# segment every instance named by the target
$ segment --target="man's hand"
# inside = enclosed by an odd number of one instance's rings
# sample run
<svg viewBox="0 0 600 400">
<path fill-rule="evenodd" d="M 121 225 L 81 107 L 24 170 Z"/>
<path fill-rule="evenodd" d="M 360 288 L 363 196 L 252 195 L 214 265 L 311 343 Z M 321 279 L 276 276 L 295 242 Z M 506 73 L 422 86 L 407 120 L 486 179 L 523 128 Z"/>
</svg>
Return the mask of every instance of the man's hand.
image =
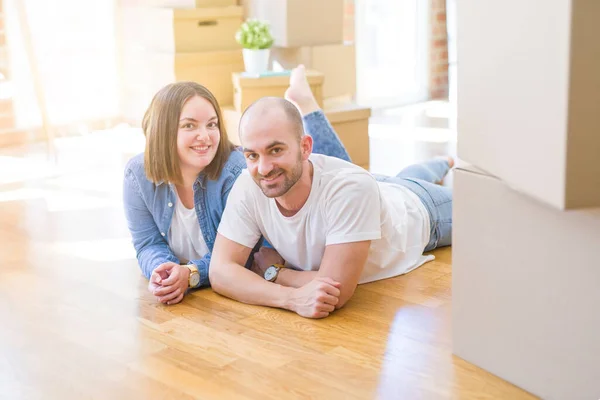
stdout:
<svg viewBox="0 0 600 400">
<path fill-rule="evenodd" d="M 254 262 L 252 266 L 252 271 L 259 275 L 259 276 L 263 277 L 265 272 L 268 267 L 274 264 L 284 264 L 285 260 L 275 250 L 271 248 L 261 247 L 259 251 L 254 254 Z"/>
<path fill-rule="evenodd" d="M 301 287 L 294 290 L 289 299 L 291 310 L 304 317 L 311 318 L 325 318 L 335 309 L 335 305 L 338 303 L 340 294 L 340 283 L 326 277 L 318 277 Z"/>
<path fill-rule="evenodd" d="M 172 262 L 168 262 L 162 264 L 154 270 L 150 278 L 149 289 L 157 299 L 161 303 L 170 305 L 179 303 L 183 298 L 188 287 L 188 283 L 190 271 L 187 267 Z"/>
</svg>

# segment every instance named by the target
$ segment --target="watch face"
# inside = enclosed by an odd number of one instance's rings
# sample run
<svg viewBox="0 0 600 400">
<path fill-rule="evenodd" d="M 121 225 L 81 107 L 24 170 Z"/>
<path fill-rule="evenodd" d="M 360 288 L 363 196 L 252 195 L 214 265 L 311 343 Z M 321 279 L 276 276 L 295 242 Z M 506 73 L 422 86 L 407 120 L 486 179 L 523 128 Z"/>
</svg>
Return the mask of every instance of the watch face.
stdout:
<svg viewBox="0 0 600 400">
<path fill-rule="evenodd" d="M 269 266 L 265 272 L 264 277 L 266 280 L 271 281 L 275 279 L 277 274 L 277 269 L 273 266 Z"/>
<path fill-rule="evenodd" d="M 199 284 L 200 278 L 200 277 L 198 273 L 192 273 L 190 276 L 190 285 L 191 287 L 195 287 Z"/>
</svg>

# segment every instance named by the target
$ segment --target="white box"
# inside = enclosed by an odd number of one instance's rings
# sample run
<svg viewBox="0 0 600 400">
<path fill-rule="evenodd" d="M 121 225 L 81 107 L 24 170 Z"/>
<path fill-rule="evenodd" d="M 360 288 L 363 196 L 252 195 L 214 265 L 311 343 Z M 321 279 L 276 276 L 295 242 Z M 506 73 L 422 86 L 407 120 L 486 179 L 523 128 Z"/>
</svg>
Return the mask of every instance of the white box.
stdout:
<svg viewBox="0 0 600 400">
<path fill-rule="evenodd" d="M 453 277 L 452 287 L 453 350 L 456 355 L 544 399 L 600 399 L 600 258 L 598 252 L 600 241 L 600 209 L 569 211 L 560 211 L 511 189 L 503 182 L 488 175 L 457 168 L 454 177 Z"/>
<path fill-rule="evenodd" d="M 343 42 L 343 24 L 344 0 L 252 0 L 246 7 L 249 17 L 266 21 L 270 24 L 275 41 L 273 46 L 284 47 L 294 47 L 327 44 L 339 44 Z"/>
<path fill-rule="evenodd" d="M 600 125 L 598 118 L 600 107 L 600 25 L 596 23 L 600 13 L 600 1 L 570 0 L 497 1 L 457 0 L 458 17 L 457 28 L 457 44 L 460 57 L 458 72 L 458 157 L 500 178 L 521 191 L 560 209 L 568 209 L 600 206 Z"/>
</svg>

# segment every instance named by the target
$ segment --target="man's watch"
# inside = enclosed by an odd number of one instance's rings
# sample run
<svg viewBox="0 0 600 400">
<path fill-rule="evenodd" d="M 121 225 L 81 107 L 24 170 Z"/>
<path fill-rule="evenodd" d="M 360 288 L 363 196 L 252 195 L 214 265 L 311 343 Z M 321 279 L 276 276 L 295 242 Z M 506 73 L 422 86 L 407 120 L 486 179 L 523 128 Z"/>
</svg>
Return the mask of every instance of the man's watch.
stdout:
<svg viewBox="0 0 600 400">
<path fill-rule="evenodd" d="M 266 269 L 264 274 L 264 278 L 268 281 L 273 282 L 276 280 L 281 269 L 285 268 L 285 266 L 281 264 L 273 264 Z"/>
<path fill-rule="evenodd" d="M 197 268 L 194 264 L 188 264 L 184 265 L 190 270 L 190 272 L 188 280 L 188 288 L 194 288 L 198 286 L 200 282 L 200 276 L 199 272 Z"/>
</svg>

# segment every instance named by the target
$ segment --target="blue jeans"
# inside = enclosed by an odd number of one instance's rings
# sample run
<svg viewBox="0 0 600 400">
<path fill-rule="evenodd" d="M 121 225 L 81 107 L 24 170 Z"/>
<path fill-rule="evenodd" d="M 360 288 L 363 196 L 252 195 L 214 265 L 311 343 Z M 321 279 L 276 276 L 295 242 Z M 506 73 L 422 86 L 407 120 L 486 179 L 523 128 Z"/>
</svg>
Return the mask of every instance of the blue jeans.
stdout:
<svg viewBox="0 0 600 400">
<path fill-rule="evenodd" d="M 452 189 L 436 184 L 442 180 L 449 170 L 449 166 L 447 161 L 443 159 L 434 159 L 423 163 L 412 165 L 404 169 L 394 177 L 375 175 L 377 180 L 383 182 L 392 182 L 406 187 L 418 196 L 428 211 L 430 218 L 430 240 L 424 251 L 430 251 L 439 247 L 448 246 L 452 244 Z"/>
<path fill-rule="evenodd" d="M 425 206 L 430 216 L 430 240 L 424 251 L 429 251 L 439 247 L 451 245 L 452 241 L 452 189 L 435 184 L 442 180 L 449 170 L 448 161 L 441 159 L 434 159 L 423 163 L 409 166 L 394 177 L 379 175 L 374 175 L 377 180 L 383 182 L 391 182 L 399 184 L 407 188 L 417 195 Z M 345 148 L 322 111 L 317 111 L 303 117 L 305 131 L 313 137 L 313 152 L 340 158 L 347 161 L 351 160 Z"/>
</svg>

